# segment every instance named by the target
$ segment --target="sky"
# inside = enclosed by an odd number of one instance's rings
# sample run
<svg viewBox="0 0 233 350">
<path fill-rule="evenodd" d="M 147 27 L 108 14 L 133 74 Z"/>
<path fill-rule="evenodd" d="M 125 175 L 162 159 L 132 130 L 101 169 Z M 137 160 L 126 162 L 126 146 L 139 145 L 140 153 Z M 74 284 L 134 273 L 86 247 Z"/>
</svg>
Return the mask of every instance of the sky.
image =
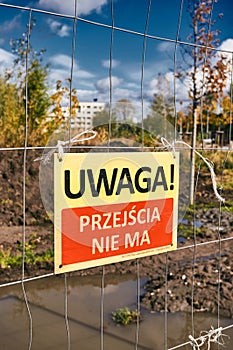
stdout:
<svg viewBox="0 0 233 350">
<path fill-rule="evenodd" d="M 8 4 L 47 11 L 66 16 L 58 16 L 46 13 L 31 12 L 36 22 L 31 34 L 31 43 L 37 51 L 46 50 L 43 59 L 45 63 L 49 63 L 49 83 L 51 90 L 55 89 L 57 79 L 65 82 L 71 76 L 72 58 L 73 54 L 72 85 L 76 88 L 79 101 L 87 102 L 97 98 L 99 102 L 109 103 L 110 99 L 110 86 L 109 71 L 111 59 L 111 67 L 112 99 L 113 103 L 121 99 L 128 99 L 134 103 L 140 103 L 143 90 L 143 97 L 149 104 L 155 93 L 161 92 L 166 95 L 174 94 L 174 53 L 176 36 L 180 7 L 180 0 L 152 0 L 148 21 L 147 34 L 151 36 L 144 41 L 143 35 L 146 25 L 148 5 L 148 0 L 83 0 L 77 0 L 77 14 L 79 19 L 75 22 L 76 36 L 75 43 L 73 32 L 74 20 L 73 20 L 75 0 L 21 0 L 6 0 L 0 3 L 0 72 L 11 65 L 14 58 L 9 43 L 10 39 L 18 39 L 26 32 L 29 15 L 29 11 L 4 6 L 1 4 Z M 218 19 L 214 27 L 220 30 L 220 48 L 226 50 L 233 51 L 233 28 L 232 13 L 233 5 L 230 0 L 220 0 L 213 6 L 213 18 L 218 18 L 219 12 L 224 14 L 222 20 Z M 180 25 L 179 37 L 181 41 L 188 42 L 187 36 L 190 32 L 190 19 L 187 9 L 187 0 L 184 0 Z M 175 89 L 177 100 L 187 100 L 188 82 L 183 84 L 176 79 Z M 182 63 L 180 44 L 176 52 L 176 68 Z M 164 75 L 166 83 L 159 84 L 158 74 Z M 111 31 L 112 19 L 114 20 L 114 27 L 124 29 L 124 31 L 116 29 Z"/>
</svg>

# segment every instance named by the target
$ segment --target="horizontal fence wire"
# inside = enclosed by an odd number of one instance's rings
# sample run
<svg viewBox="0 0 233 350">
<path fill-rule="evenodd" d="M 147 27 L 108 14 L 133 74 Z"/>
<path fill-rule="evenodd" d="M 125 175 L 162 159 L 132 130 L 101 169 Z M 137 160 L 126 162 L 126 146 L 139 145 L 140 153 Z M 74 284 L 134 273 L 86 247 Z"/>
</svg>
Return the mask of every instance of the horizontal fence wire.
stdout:
<svg viewBox="0 0 233 350">
<path fill-rule="evenodd" d="M 83 22 L 100 27 L 111 29 L 113 28 L 116 31 L 131 34 L 138 36 L 145 37 L 149 39 L 154 39 L 160 41 L 170 42 L 175 44 L 179 44 L 184 46 L 193 47 L 205 49 L 222 53 L 227 53 L 232 54 L 232 50 L 221 49 L 217 47 L 196 44 L 189 42 L 173 39 L 168 38 L 154 35 L 146 34 L 142 32 L 135 31 L 128 29 L 110 25 L 85 19 L 81 17 L 77 16 L 58 13 L 44 10 L 42 10 L 30 7 L 26 7 L 15 5 L 0 3 L 0 7 L 1 6 L 27 11 L 31 11 L 37 13 L 71 19 L 75 19 L 78 21 Z"/>
<path fill-rule="evenodd" d="M 188 249 L 193 249 L 195 246 L 198 247 L 219 243 L 219 239 L 217 239 L 215 240 L 208 241 L 197 243 L 195 244 L 197 245 L 191 244 L 186 246 L 180 247 L 179 247 L 174 251 L 182 251 Z M 57 276 L 53 273 L 47 273 L 49 274 L 45 274 L 38 276 L 31 277 L 29 278 L 25 278 L 24 281 L 25 283 L 40 279 L 42 279 L 48 277 Z M 13 281 L 5 283 L 0 284 L 0 288 L 16 285 L 21 283 L 21 280 L 15 280 L 17 281 Z M 221 238 L 221 242 L 225 242 L 233 240 L 233 237 L 229 237 L 225 238 Z M 173 252 L 172 251 L 168 253 L 171 255 L 172 255 Z"/>
<path fill-rule="evenodd" d="M 78 146 L 71 146 L 70 149 L 76 149 L 74 150 L 83 149 L 101 149 L 105 150 L 112 149 L 119 149 L 126 148 L 138 150 L 142 150 L 142 146 L 117 146 L 109 145 L 111 146 L 89 145 L 82 145 Z M 220 147 L 210 147 L 206 148 L 200 147 L 196 147 L 195 150 L 200 151 L 207 151 L 205 152 L 211 151 L 232 152 L 233 150 L 233 145 L 228 145 L 230 146 Z M 53 146 L 29 146 L 25 148 L 27 149 L 25 150 L 53 150 L 57 147 Z M 23 151 L 26 149 L 23 147 L 10 147 L 6 148 L 0 147 L 0 151 L 14 151 L 16 150 Z M 143 149 L 148 150 L 164 150 L 168 147 L 162 146 L 144 146 Z M 175 150 L 180 151 L 184 150 L 184 147 L 175 146 Z M 189 147 L 190 150 L 193 147 Z"/>
</svg>

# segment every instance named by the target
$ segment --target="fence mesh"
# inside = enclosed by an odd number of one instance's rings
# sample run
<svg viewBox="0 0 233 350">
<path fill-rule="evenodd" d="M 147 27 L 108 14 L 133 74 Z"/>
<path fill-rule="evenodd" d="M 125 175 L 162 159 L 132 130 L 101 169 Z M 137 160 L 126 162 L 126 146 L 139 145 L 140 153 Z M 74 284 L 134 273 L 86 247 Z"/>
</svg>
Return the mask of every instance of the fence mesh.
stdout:
<svg viewBox="0 0 233 350">
<path fill-rule="evenodd" d="M 20 283 L 28 315 L 28 349 L 33 348 L 33 319 L 26 291 L 26 284 L 31 281 L 53 277 L 53 272 L 29 278 L 25 277 L 25 264 L 27 244 L 26 233 L 26 201 L 27 191 L 31 191 L 27 185 L 27 159 L 28 151 L 37 150 L 41 155 L 41 150 L 50 150 L 51 147 L 28 145 L 28 112 L 27 108 L 29 100 L 28 81 L 28 62 L 29 48 L 33 39 L 32 26 L 32 18 L 41 15 L 51 18 L 60 18 L 71 21 L 73 25 L 71 38 L 71 53 L 69 82 L 71 91 L 74 86 L 74 74 L 75 58 L 78 53 L 76 49 L 77 35 L 77 27 L 79 23 L 84 23 L 95 31 L 99 28 L 104 28 L 110 33 L 109 50 L 109 126 L 108 141 L 105 150 L 109 151 L 113 146 L 111 145 L 113 114 L 114 84 L 113 69 L 115 36 L 117 32 L 123 35 L 130 35 L 130 38 L 142 38 L 140 65 L 140 78 L 141 110 L 140 117 L 142 142 L 138 148 L 143 151 L 147 148 L 144 142 L 145 96 L 145 69 L 148 40 L 173 44 L 173 74 L 174 132 L 170 146 L 174 148 L 177 141 L 178 130 L 177 109 L 177 85 L 178 65 L 177 61 L 178 51 L 181 47 L 190 48 L 194 50 L 201 49 L 205 51 L 203 63 L 204 69 L 208 62 L 208 51 L 213 51 L 231 56 L 233 62 L 233 52 L 206 45 L 200 45 L 179 40 L 182 18 L 184 11 L 184 1 L 180 0 L 179 14 L 175 39 L 148 34 L 149 22 L 153 20 L 152 4 L 151 0 L 145 1 L 146 15 L 144 28 L 142 32 L 115 26 L 114 0 L 110 0 L 111 24 L 95 22 L 77 15 L 78 1 L 74 0 L 74 15 L 70 15 L 33 8 L 0 3 L 1 8 L 7 8 L 11 10 L 26 13 L 28 17 L 27 24 L 27 44 L 24 70 L 25 78 L 25 134 L 23 147 L 1 147 L 0 151 L 5 157 L 12 151 L 21 151 L 23 155 L 22 168 L 23 172 L 22 211 L 23 216 L 21 241 L 22 245 L 22 268 L 21 279 L 1 284 L 0 288 L 12 287 Z M 233 238 L 230 231 L 226 237 L 222 237 L 221 233 L 224 204 L 216 201 L 218 223 L 216 239 L 203 238 L 201 242 L 197 240 L 199 219 L 197 216 L 198 212 L 196 208 L 196 194 L 200 176 L 203 170 L 200 159 L 198 159 L 199 164 L 196 174 L 196 180 L 194 188 L 193 223 L 193 234 L 189 244 L 179 245 L 177 252 L 187 252 L 187 256 L 191 257 L 191 293 L 190 291 L 192 325 L 191 333 L 185 342 L 171 345 L 169 339 L 170 335 L 168 326 L 169 308 L 168 302 L 169 294 L 169 280 L 172 268 L 171 263 L 174 252 L 165 253 L 164 274 L 164 342 L 163 349 L 170 350 L 191 347 L 195 349 L 210 349 L 213 344 L 219 347 L 224 345 L 227 337 L 224 332 L 233 327 L 233 323 L 222 328 L 221 323 L 221 304 L 223 277 L 223 266 L 224 244 L 231 242 Z M 216 292 L 217 308 L 217 327 L 209 330 L 203 330 L 202 334 L 196 334 L 195 313 L 195 304 L 198 297 L 198 284 L 197 267 L 205 257 L 205 250 L 208 246 L 212 246 L 216 260 L 217 286 Z M 220 180 L 221 180 L 220 188 L 224 188 L 224 173 L 229 155 L 232 153 L 231 143 L 232 125 L 232 111 L 230 102 L 230 117 L 228 134 L 229 138 L 227 147 L 221 147 L 209 148 L 208 151 L 219 152 L 223 157 Z M 69 275 L 64 273 L 64 316 L 67 339 L 67 349 L 71 349 L 72 335 L 70 331 L 68 296 L 69 292 Z M 101 293 L 100 300 L 100 349 L 104 350 L 105 326 L 104 314 L 105 296 L 105 267 L 102 267 Z M 140 290 L 140 259 L 136 259 L 137 288 L 137 309 L 139 312 L 141 307 Z M 140 321 L 137 317 L 134 349 L 140 349 Z M 199 147 L 195 145 L 195 151 L 199 151 L 204 157 L 206 151 L 203 147 L 203 130 Z M 209 17 L 208 31 L 211 32 L 212 16 L 214 5 L 214 0 Z M 69 113 L 68 140 L 71 140 L 71 112 Z M 200 99 L 200 114 L 202 117 L 203 105 L 203 99 Z M 202 89 L 205 89 L 205 75 L 203 72 L 202 81 Z M 82 149 L 94 148 L 93 146 L 82 144 Z M 70 94 L 69 101 L 70 111 L 72 111 L 72 99 Z M 201 120 L 199 125 L 203 128 L 203 121 Z M 179 151 L 183 153 L 184 149 L 180 147 Z M 230 99 L 232 103 L 232 88 Z M 148 147 L 153 150 L 157 147 Z M 70 143 L 69 148 L 73 148 Z"/>
</svg>

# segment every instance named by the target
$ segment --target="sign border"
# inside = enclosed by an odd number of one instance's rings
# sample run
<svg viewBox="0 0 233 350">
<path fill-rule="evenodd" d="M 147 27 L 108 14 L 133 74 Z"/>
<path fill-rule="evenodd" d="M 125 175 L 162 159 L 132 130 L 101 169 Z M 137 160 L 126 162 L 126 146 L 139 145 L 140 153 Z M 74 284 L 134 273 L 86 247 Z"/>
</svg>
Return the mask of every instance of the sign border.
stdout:
<svg viewBox="0 0 233 350">
<path fill-rule="evenodd" d="M 79 262 L 62 266 L 62 245 L 61 218 L 61 214 L 56 213 L 56 203 L 58 199 L 57 196 L 58 194 L 56 190 L 57 183 L 55 173 L 55 162 L 58 162 L 56 153 L 54 155 L 54 273 L 57 274 L 74 271 L 101 266 L 130 260 L 155 255 L 174 250 L 177 248 L 177 235 L 178 213 L 178 201 L 179 189 L 175 190 L 175 195 L 176 196 L 172 197 L 174 201 L 173 210 L 173 218 L 172 223 L 173 227 L 172 234 L 172 243 L 168 245 L 160 247 L 150 248 L 143 250 L 122 254 L 115 255 L 115 256 L 100 258 L 83 262 Z M 175 154 L 171 152 L 147 152 L 146 154 L 163 154 L 170 155 L 177 165 L 176 170 L 176 183 L 179 187 L 179 153 L 175 151 Z M 123 157 L 126 153 L 128 157 L 133 154 L 142 154 L 135 152 L 113 152 L 115 153 L 110 153 L 113 158 L 115 155 Z M 69 153 L 64 155 L 80 156 L 80 153 Z M 95 155 L 100 154 L 104 155 L 105 153 L 94 153 Z M 88 153 L 84 153 L 87 157 L 91 154 Z M 157 198 L 153 198 L 156 200 Z"/>
</svg>

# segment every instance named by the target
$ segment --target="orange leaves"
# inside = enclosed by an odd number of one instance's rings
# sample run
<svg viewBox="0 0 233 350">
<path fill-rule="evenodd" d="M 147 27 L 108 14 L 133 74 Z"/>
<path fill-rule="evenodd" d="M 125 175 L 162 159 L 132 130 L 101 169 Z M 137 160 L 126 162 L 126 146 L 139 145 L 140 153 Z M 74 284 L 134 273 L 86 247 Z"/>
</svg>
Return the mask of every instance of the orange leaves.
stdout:
<svg viewBox="0 0 233 350">
<path fill-rule="evenodd" d="M 210 93 L 215 96 L 216 99 L 220 99 L 223 95 L 224 91 L 225 86 L 226 88 L 227 79 L 231 69 L 230 64 L 227 57 L 221 54 L 218 60 L 213 66 L 207 65 L 206 65 L 204 69 L 206 85 L 206 89 L 208 93 Z"/>
</svg>

